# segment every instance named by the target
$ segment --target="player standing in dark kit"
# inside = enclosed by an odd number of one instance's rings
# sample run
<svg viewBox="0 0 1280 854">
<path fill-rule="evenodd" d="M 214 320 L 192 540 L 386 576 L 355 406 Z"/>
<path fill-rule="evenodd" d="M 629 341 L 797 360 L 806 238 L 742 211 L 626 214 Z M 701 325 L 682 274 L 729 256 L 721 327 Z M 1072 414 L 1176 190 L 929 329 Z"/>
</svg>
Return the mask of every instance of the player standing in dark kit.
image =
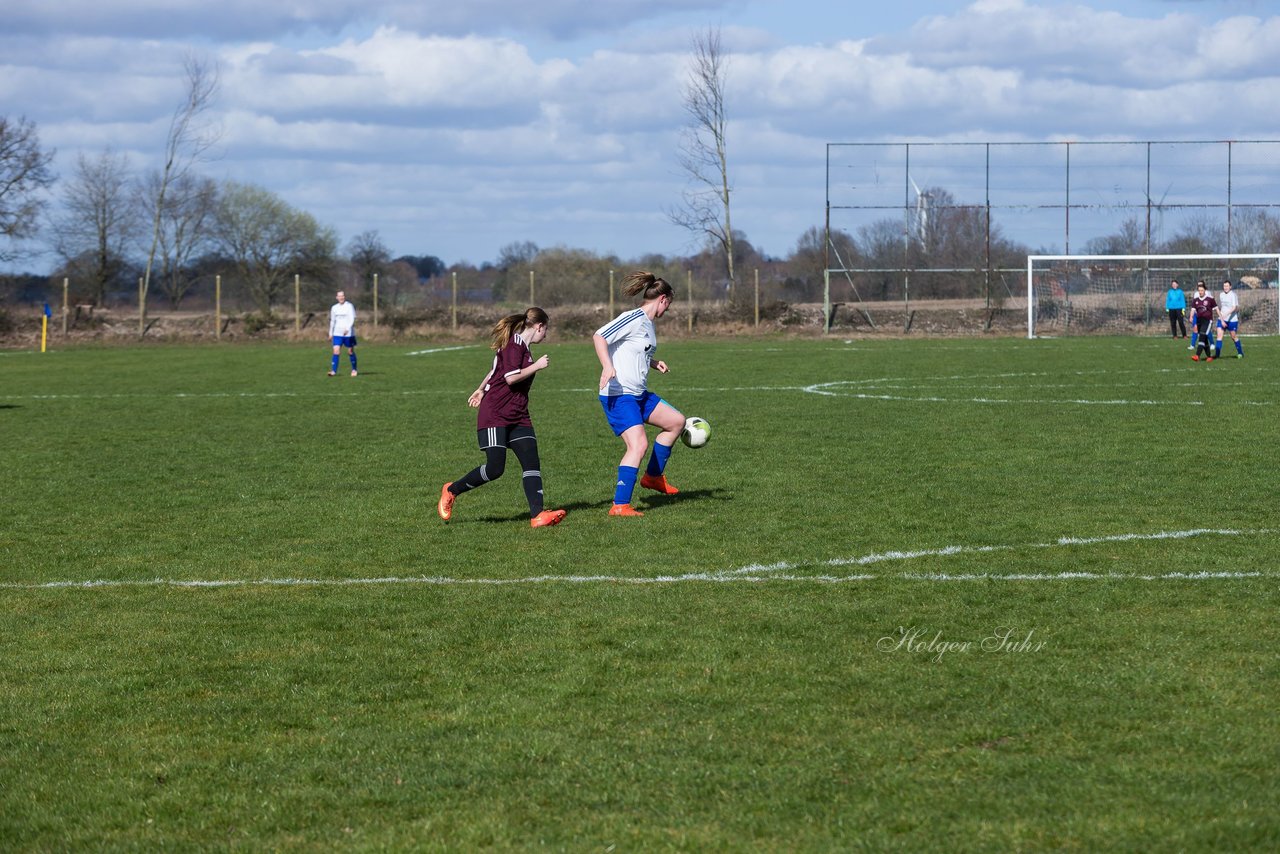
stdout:
<svg viewBox="0 0 1280 854">
<path fill-rule="evenodd" d="M 504 472 L 507 448 L 511 448 L 522 468 L 522 482 L 530 510 L 532 528 L 557 525 L 567 513 L 562 509 L 544 510 L 543 486 L 536 437 L 528 410 L 529 393 L 536 373 L 548 367 L 548 355 L 532 360 L 528 345 L 542 342 L 547 334 L 548 315 L 539 307 L 530 307 L 525 313 L 506 316 L 493 327 L 492 347 L 496 352 L 492 369 L 468 400 L 468 405 L 478 408 L 477 431 L 480 447 L 485 453 L 487 462 L 457 480 L 443 485 L 438 505 L 438 513 L 445 522 L 450 520 L 456 496 L 500 478 Z"/>
<path fill-rule="evenodd" d="M 1168 313 L 1171 329 L 1171 334 L 1174 339 L 1179 337 L 1186 338 L 1187 334 L 1184 318 L 1185 310 L 1187 306 L 1185 293 L 1181 290 L 1177 279 L 1172 279 L 1166 297 L 1166 308 Z"/>
<path fill-rule="evenodd" d="M 1202 280 L 1197 283 L 1197 292 L 1191 301 L 1194 312 L 1196 350 L 1192 357 L 1193 361 L 1200 361 L 1200 351 L 1204 349 L 1207 363 L 1213 361 L 1214 355 L 1214 344 L 1210 332 L 1217 304 L 1214 298 L 1207 293 L 1205 282 Z"/>
</svg>

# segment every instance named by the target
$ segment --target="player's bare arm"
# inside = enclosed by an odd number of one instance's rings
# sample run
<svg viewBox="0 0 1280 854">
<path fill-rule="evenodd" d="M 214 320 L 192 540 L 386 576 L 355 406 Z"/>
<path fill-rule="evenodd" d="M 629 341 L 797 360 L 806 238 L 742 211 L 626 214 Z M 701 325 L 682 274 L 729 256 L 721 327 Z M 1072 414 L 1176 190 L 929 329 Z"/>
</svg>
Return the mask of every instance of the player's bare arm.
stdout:
<svg viewBox="0 0 1280 854">
<path fill-rule="evenodd" d="M 593 345 L 602 368 L 602 372 L 599 385 L 599 389 L 605 389 L 611 380 L 617 375 L 608 351 L 608 344 L 600 334 L 596 332 L 593 336 Z"/>
<path fill-rule="evenodd" d="M 539 371 L 548 367 L 549 361 L 549 354 L 543 354 L 539 359 L 519 371 L 513 372 L 508 374 L 504 377 L 508 385 L 513 385 L 526 379 Z"/>
</svg>

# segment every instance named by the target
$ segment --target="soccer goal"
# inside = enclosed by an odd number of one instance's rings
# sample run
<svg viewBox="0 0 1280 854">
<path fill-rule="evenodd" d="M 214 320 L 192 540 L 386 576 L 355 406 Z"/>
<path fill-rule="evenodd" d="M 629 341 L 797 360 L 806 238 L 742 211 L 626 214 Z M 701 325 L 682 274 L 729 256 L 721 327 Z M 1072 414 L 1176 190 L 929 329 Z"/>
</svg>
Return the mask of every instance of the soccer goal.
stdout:
<svg viewBox="0 0 1280 854">
<path fill-rule="evenodd" d="M 1027 259 L 1027 329 L 1029 338 L 1091 333 L 1132 334 L 1168 334 L 1170 328 L 1165 298 L 1173 280 L 1177 280 L 1189 303 L 1201 279 L 1211 294 L 1219 294 L 1223 280 L 1230 279 L 1238 296 L 1242 334 L 1271 334 L 1280 332 L 1280 254 L 1265 254 L 1180 255 L 1029 255 Z"/>
</svg>

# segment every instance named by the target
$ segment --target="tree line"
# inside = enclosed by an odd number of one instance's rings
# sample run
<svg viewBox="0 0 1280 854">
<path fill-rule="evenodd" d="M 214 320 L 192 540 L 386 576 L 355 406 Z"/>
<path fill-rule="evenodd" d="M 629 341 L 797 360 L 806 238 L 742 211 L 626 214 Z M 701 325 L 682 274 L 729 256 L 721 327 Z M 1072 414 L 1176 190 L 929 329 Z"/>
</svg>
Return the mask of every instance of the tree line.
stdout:
<svg viewBox="0 0 1280 854">
<path fill-rule="evenodd" d="M 922 189 L 930 201 L 927 223 L 908 210 L 868 222 L 850 232 L 815 226 L 805 231 L 788 254 L 779 258 L 759 252 L 741 230 L 714 231 L 719 223 L 706 207 L 696 223 L 705 232 L 702 249 L 684 256 L 647 255 L 629 260 L 566 246 L 542 247 L 527 241 L 507 244 L 492 263 L 447 265 L 433 254 L 394 256 L 376 231 L 364 232 L 341 246 L 336 231 L 263 187 L 232 181 L 214 181 L 196 168 L 211 139 L 196 122 L 214 88 L 207 67 L 188 66 L 188 96 L 175 111 L 163 164 L 136 170 L 127 157 L 111 150 L 79 155 L 69 175 L 59 178 L 32 122 L 0 116 L 0 260 L 12 266 L 32 244 L 42 246 L 58 260 L 49 272 L 0 278 L 0 302 L 35 302 L 60 292 L 62 279 L 70 280 L 74 301 L 97 306 L 144 303 L 149 292 L 161 296 L 172 310 L 209 291 L 215 274 L 265 317 L 292 301 L 295 276 L 306 280 L 310 306 L 324 305 L 338 286 L 363 302 L 377 276 L 381 303 L 391 310 L 442 296 L 456 285 L 462 300 L 522 303 L 533 276 L 537 301 L 549 306 L 606 301 L 611 270 L 651 269 L 700 300 L 748 300 L 753 270 L 765 301 L 812 302 L 823 299 L 824 271 L 830 268 L 860 271 L 832 277 L 834 298 L 868 300 L 993 297 L 1021 292 L 1015 278 L 1029 252 L 1047 252 L 1010 239 L 982 206 L 961 204 L 943 186 Z M 1229 239 L 1222 218 L 1203 213 L 1183 217 L 1166 240 L 1153 241 L 1150 226 L 1133 216 L 1112 233 L 1088 239 L 1083 251 L 1095 254 L 1200 253 L 1280 250 L 1280 222 L 1268 207 L 1234 211 Z M 714 184 L 719 201 L 728 200 L 728 181 L 721 139 Z"/>
</svg>

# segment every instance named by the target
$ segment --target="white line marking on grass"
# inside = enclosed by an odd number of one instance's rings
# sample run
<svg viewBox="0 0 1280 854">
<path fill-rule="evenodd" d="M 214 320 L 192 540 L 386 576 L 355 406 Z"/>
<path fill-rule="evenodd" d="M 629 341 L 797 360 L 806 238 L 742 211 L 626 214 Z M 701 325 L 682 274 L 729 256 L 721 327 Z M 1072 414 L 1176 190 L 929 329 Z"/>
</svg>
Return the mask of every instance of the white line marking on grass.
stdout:
<svg viewBox="0 0 1280 854">
<path fill-rule="evenodd" d="M 441 347 L 408 352 L 404 355 L 412 356 L 432 354 L 446 352 L 461 350 L 472 349 L 480 345 L 461 345 L 457 346 Z"/>
<path fill-rule="evenodd" d="M 1181 580 L 1240 579 L 1264 577 L 1261 572 L 1213 572 L 1187 573 L 1177 572 L 1154 575 L 1138 575 L 1114 573 L 1064 572 L 1051 574 L 1036 573 L 990 574 L 950 574 L 946 573 L 924 574 L 909 574 L 901 577 L 910 580 L 943 581 L 997 580 L 1020 581 L 1099 580 L 1137 580 L 1142 581 Z"/>
<path fill-rule="evenodd" d="M 196 579 L 94 580 L 35 583 L 0 582 L 0 589 L 23 590 L 54 589 L 101 589 L 139 587 L 209 588 L 268 587 L 335 587 L 369 585 L 498 586 L 553 584 L 585 584 L 602 583 L 645 585 L 691 582 L 783 582 L 838 583 L 897 579 L 911 581 L 953 582 L 982 580 L 1023 581 L 1115 580 L 1120 581 L 1214 580 L 1280 577 L 1280 573 L 1242 572 L 1238 571 L 1148 574 L 1073 572 L 1049 573 L 907 573 L 899 575 L 854 574 L 844 575 L 802 575 L 791 571 L 807 566 L 860 566 L 933 557 L 1098 545 L 1106 543 L 1184 539 L 1206 536 L 1258 536 L 1278 533 L 1270 529 L 1245 530 L 1200 528 L 1144 534 L 1132 533 L 1094 537 L 1062 537 L 1054 541 L 1012 545 L 956 546 L 909 551 L 892 551 L 812 562 L 757 564 L 729 570 L 637 577 L 610 575 L 544 575 L 509 578 L 459 578 L 444 576 L 397 576 L 340 579 L 284 578 L 200 580 Z"/>
<path fill-rule="evenodd" d="M 785 562 L 766 565 L 752 565 L 728 571 L 728 574 L 757 575 L 795 569 L 807 565 L 839 566 L 854 565 L 867 565 L 891 561 L 906 561 L 926 557 L 946 557 L 961 554 L 979 554 L 1030 549 L 1043 549 L 1070 546 L 1085 546 L 1106 543 L 1151 540 L 1182 539 L 1208 535 L 1231 536 L 1270 533 L 1269 531 L 1246 531 L 1227 529 L 1190 529 L 1190 530 L 1142 534 L 1134 533 L 1088 538 L 1063 537 L 1053 542 L 1010 545 L 962 546 L 948 546 L 940 548 L 911 551 L 893 551 L 846 558 L 835 558 L 813 564 L 809 563 L 796 564 Z M 1006 577 L 1002 576 L 980 576 L 985 577 Z"/>
<path fill-rule="evenodd" d="M 878 388 L 874 381 L 834 381 L 802 387 L 801 391 L 824 396 L 871 400 L 938 403 L 1016 404 L 1029 405 L 1135 406 L 1204 406 L 1206 402 L 1194 400 L 1117 399 L 1072 399 L 969 397 L 928 395 L 876 394 L 863 391 L 845 391 L 844 387 L 856 385 L 865 388 Z M 1237 400 L 1234 404 L 1254 406 L 1272 406 L 1272 401 L 1259 401 Z M 902 386 L 889 386 L 896 389 Z"/>
</svg>

